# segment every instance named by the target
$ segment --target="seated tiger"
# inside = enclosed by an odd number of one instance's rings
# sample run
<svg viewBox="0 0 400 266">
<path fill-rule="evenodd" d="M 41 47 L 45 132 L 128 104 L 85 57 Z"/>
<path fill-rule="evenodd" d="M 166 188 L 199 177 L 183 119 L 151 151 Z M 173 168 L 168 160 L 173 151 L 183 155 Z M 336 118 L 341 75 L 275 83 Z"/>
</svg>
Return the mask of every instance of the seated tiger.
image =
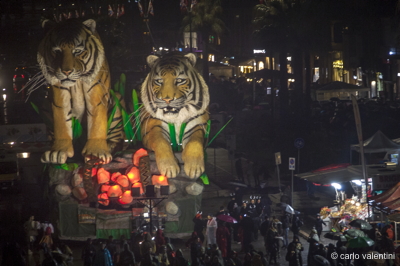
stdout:
<svg viewBox="0 0 400 266">
<path fill-rule="evenodd" d="M 121 118 L 114 115 L 114 120 L 109 130 L 107 125 L 108 117 L 107 112 L 111 101 L 110 96 L 110 75 L 101 40 L 96 31 L 96 22 L 91 19 L 82 22 L 75 19 L 70 19 L 57 24 L 48 20 L 43 22 L 43 26 L 52 23 L 56 24 L 48 32 L 40 44 L 37 57 L 44 77 L 51 87 L 53 122 L 54 123 L 53 134 L 54 141 L 51 149 L 45 152 L 41 158 L 42 162 L 60 164 L 65 163 L 68 157 L 73 157 L 74 153 L 72 129 L 72 120 L 77 119 L 81 121 L 86 114 L 87 124 L 87 140 L 82 152 L 86 159 L 99 158 L 105 163 L 109 163 L 112 159 L 110 151 L 123 136 L 122 125 L 116 126 Z"/>
<path fill-rule="evenodd" d="M 198 177 L 205 171 L 204 160 L 204 136 L 209 115 L 207 110 L 209 102 L 209 95 L 208 88 L 203 78 L 194 68 L 196 61 L 196 56 L 190 53 L 186 55 L 175 52 L 164 55 L 160 57 L 153 55 L 147 56 L 147 62 L 151 70 L 141 87 L 141 97 L 145 108 L 141 114 L 142 119 L 141 128 L 144 146 L 149 149 L 155 152 L 157 166 L 161 174 L 171 178 L 176 177 L 180 171 L 180 169 L 171 147 L 171 142 L 168 123 L 175 124 L 176 140 L 178 143 L 182 123 L 187 123 L 182 138 L 181 144 L 183 148 L 182 157 L 184 164 L 184 170 L 187 176 L 193 179 Z"/>
</svg>

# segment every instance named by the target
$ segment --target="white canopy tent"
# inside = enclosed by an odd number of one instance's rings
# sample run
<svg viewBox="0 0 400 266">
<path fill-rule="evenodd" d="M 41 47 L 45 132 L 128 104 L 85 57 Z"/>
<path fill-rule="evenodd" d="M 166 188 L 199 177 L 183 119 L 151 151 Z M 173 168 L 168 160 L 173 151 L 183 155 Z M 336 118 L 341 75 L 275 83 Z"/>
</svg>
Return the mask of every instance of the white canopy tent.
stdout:
<svg viewBox="0 0 400 266">
<path fill-rule="evenodd" d="M 378 153 L 385 152 L 391 154 L 395 154 L 400 152 L 400 144 L 390 139 L 379 130 L 374 134 L 374 135 L 363 142 L 364 149 L 364 153 Z M 360 148 L 359 144 L 355 144 L 350 146 L 350 161 L 352 161 L 352 151 L 360 152 Z"/>
</svg>

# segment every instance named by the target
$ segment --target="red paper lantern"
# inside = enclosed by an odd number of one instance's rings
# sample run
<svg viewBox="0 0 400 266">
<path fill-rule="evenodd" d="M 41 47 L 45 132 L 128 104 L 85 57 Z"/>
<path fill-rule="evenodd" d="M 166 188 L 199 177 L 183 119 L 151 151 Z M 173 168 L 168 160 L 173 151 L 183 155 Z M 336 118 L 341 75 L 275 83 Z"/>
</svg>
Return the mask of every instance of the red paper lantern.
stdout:
<svg viewBox="0 0 400 266">
<path fill-rule="evenodd" d="M 120 197 L 122 194 L 122 190 L 120 186 L 118 185 L 114 185 L 110 187 L 107 193 L 107 194 L 109 198 L 116 197 Z"/>
<path fill-rule="evenodd" d="M 107 193 L 102 193 L 98 195 L 98 202 L 103 205 L 106 206 L 110 205 L 109 204 L 109 197 L 108 197 Z"/>
<path fill-rule="evenodd" d="M 125 188 L 129 187 L 130 183 L 128 177 L 124 175 L 119 175 L 116 181 L 117 185 L 118 183 L 121 187 Z"/>
<path fill-rule="evenodd" d="M 103 184 L 101 187 L 101 191 L 102 193 L 107 192 L 108 192 L 108 191 L 111 186 L 108 184 Z"/>
<path fill-rule="evenodd" d="M 110 181 L 110 173 L 103 168 L 100 168 L 97 172 L 97 178 L 98 184 L 101 184 L 106 183 Z"/>
<path fill-rule="evenodd" d="M 133 158 L 133 163 L 135 166 L 139 166 L 139 161 L 141 157 L 149 155 L 148 154 L 148 153 L 145 149 L 141 148 L 142 149 L 137 150 L 134 155 Z"/>
<path fill-rule="evenodd" d="M 111 180 L 115 182 L 116 182 L 117 178 L 122 174 L 120 172 L 116 172 L 111 175 Z"/>
<path fill-rule="evenodd" d="M 164 177 L 166 176 L 158 175 L 153 175 L 152 178 L 152 184 L 158 187 L 161 186 L 166 186 L 170 185 L 168 183 L 168 178 Z"/>
<path fill-rule="evenodd" d="M 137 183 L 135 182 L 140 182 L 140 172 L 138 168 L 136 167 L 132 167 L 127 175 L 128 178 L 132 184 Z"/>
<path fill-rule="evenodd" d="M 130 204 L 133 200 L 133 196 L 132 198 L 131 192 L 132 191 L 128 190 L 123 193 L 123 194 L 119 199 L 119 203 L 122 204 Z"/>
</svg>

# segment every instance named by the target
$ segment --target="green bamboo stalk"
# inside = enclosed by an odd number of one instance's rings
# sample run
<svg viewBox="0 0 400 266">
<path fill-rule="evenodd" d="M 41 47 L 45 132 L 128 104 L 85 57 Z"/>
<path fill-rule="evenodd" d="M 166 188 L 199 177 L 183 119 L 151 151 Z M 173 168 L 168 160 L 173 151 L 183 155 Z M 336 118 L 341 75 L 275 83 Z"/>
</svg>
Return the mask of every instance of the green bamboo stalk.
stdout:
<svg viewBox="0 0 400 266">
<path fill-rule="evenodd" d="M 211 145 L 211 144 L 217 136 L 221 133 L 223 129 L 225 129 L 226 126 L 230 123 L 233 118 L 233 117 L 219 130 L 206 146 L 207 147 Z"/>
<path fill-rule="evenodd" d="M 83 130 L 81 125 L 79 121 L 79 120 L 74 117 L 72 117 L 72 125 L 73 139 L 75 139 L 79 138 L 82 134 Z"/>
<path fill-rule="evenodd" d="M 118 107 L 116 104 L 115 104 L 111 113 L 108 119 L 107 128 L 107 132 L 110 128 L 111 124 L 113 120 L 113 118 L 115 114 Z"/>
<path fill-rule="evenodd" d="M 208 175 L 205 173 L 203 173 L 200 177 L 200 178 L 203 182 L 203 184 L 207 185 L 211 184 L 209 182 Z"/>
<path fill-rule="evenodd" d="M 134 141 L 133 136 L 134 136 L 131 122 L 130 121 L 129 116 L 126 111 L 122 106 L 119 100 L 116 96 L 114 91 L 110 90 L 110 93 L 114 99 L 116 107 L 117 105 L 121 112 L 121 113 L 124 131 L 128 140 L 133 141 Z"/>
<path fill-rule="evenodd" d="M 30 102 L 31 105 L 35 111 L 39 114 L 41 114 L 39 112 L 39 108 L 36 106 L 38 105 L 36 105 L 32 102 Z"/>
<path fill-rule="evenodd" d="M 168 123 L 170 136 L 172 148 L 174 152 L 178 152 L 178 146 L 176 140 L 175 125 L 172 123 Z"/>
<path fill-rule="evenodd" d="M 179 139 L 178 148 L 180 152 L 182 149 L 182 142 L 185 128 L 186 128 L 187 123 L 182 123 L 181 126 L 180 130 Z"/>
</svg>

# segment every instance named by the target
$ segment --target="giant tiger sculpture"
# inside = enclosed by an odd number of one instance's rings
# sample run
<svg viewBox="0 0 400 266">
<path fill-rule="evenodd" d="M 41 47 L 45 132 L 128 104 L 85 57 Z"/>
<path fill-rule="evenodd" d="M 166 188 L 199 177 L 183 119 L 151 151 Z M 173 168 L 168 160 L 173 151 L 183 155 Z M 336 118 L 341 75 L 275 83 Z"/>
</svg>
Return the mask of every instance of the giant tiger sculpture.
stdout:
<svg viewBox="0 0 400 266">
<path fill-rule="evenodd" d="M 108 163 L 112 160 L 111 150 L 123 136 L 122 126 L 120 122 L 121 118 L 118 114 L 114 116 L 114 120 L 109 129 L 107 127 L 107 112 L 111 103 L 110 92 L 110 77 L 108 65 L 105 57 L 103 45 L 96 31 L 96 22 L 90 19 L 83 22 L 72 19 L 56 24 L 47 34 L 40 44 L 37 57 L 43 74 L 47 82 L 51 85 L 53 121 L 54 122 L 53 143 L 51 150 L 45 152 L 42 158 L 42 162 L 60 164 L 65 163 L 68 157 L 73 157 L 74 153 L 72 138 L 72 119 L 82 120 L 86 112 L 87 126 L 87 140 L 82 152 L 86 160 L 93 158 L 100 158 L 104 163 Z M 44 21 L 43 26 L 52 22 Z"/>
<path fill-rule="evenodd" d="M 204 139 L 208 118 L 209 93 L 207 85 L 202 77 L 194 68 L 197 59 L 194 54 L 185 54 L 175 52 L 164 55 L 160 57 L 153 55 L 148 56 L 147 62 L 151 69 L 141 88 L 141 97 L 145 108 L 141 111 L 141 130 L 144 146 L 148 149 L 154 151 L 157 166 L 160 173 L 170 178 L 175 178 L 181 171 L 177 160 L 171 147 L 170 130 L 170 125 L 174 124 L 176 140 L 183 149 L 182 154 L 183 168 L 187 178 L 192 180 L 189 186 L 193 189 L 194 181 L 205 171 L 204 160 Z M 170 201 L 166 206 L 167 213 L 176 214 L 180 208 Z M 176 182 L 170 182 L 170 186 L 179 184 Z M 181 134 L 182 124 L 186 125 Z M 186 191 L 191 190 L 186 187 Z"/>
</svg>

